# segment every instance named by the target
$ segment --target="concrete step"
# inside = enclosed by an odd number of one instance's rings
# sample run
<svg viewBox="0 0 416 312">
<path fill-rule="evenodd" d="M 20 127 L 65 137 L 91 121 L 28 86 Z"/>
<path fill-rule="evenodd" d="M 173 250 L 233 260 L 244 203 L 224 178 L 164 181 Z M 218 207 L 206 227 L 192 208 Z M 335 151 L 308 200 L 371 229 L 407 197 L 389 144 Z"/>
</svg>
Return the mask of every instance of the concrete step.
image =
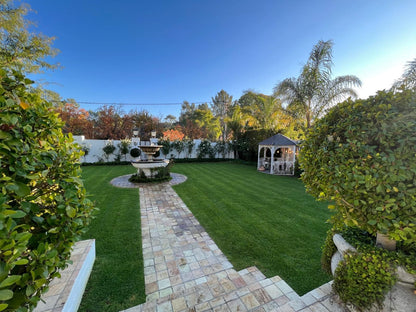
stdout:
<svg viewBox="0 0 416 312">
<path fill-rule="evenodd" d="M 210 276 L 206 282 L 187 289 L 183 289 L 164 297 L 153 300 L 149 300 L 143 304 L 124 311 L 127 312 L 164 311 L 176 312 L 189 311 L 247 311 L 255 309 L 263 309 L 261 311 L 273 311 L 292 302 L 297 307 L 303 307 L 307 304 L 296 302 L 302 300 L 295 291 L 283 280 L 279 277 L 267 278 L 255 267 L 251 267 L 237 272 L 232 269 L 226 271 L 221 274 Z"/>
</svg>

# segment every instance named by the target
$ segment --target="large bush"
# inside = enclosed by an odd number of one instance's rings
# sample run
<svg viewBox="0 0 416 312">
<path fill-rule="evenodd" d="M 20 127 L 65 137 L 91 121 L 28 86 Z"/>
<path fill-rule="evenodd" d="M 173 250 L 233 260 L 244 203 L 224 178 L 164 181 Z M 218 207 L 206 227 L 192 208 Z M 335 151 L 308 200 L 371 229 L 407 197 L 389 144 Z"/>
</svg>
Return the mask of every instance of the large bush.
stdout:
<svg viewBox="0 0 416 312">
<path fill-rule="evenodd" d="M 73 244 L 86 225 L 93 208 L 91 203 L 86 197 L 86 193 L 80 178 L 79 160 L 82 153 L 75 148 L 70 137 L 64 136 L 61 130 L 63 124 L 54 111 L 52 105 L 42 100 L 37 96 L 28 93 L 25 84 L 31 82 L 18 73 L 12 74 L 0 69 L 0 165 L 1 169 L 0 186 L 0 310 L 13 311 L 25 311 L 37 304 L 41 293 L 45 291 L 52 278 L 59 276 L 58 270 L 67 266 Z"/>
<path fill-rule="evenodd" d="M 334 202 L 331 206 L 339 212 L 346 225 L 354 225 L 369 232 L 387 234 L 396 241 L 416 242 L 416 98 L 414 92 L 406 90 L 398 92 L 380 92 L 375 96 L 365 100 L 348 100 L 331 109 L 327 115 L 315 123 L 303 145 L 301 156 L 301 165 L 305 171 L 302 176 L 308 191 L 317 198 Z"/>
</svg>

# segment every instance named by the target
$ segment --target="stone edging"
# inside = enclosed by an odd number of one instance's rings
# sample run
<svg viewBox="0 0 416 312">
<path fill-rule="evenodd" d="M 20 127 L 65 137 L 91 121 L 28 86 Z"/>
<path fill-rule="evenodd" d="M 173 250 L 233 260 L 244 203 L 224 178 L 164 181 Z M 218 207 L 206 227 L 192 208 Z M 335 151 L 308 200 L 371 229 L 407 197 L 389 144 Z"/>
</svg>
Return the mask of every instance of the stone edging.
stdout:
<svg viewBox="0 0 416 312">
<path fill-rule="evenodd" d="M 116 187 L 123 188 L 133 188 L 146 187 L 144 186 L 155 184 L 153 183 L 132 183 L 127 180 L 131 177 L 131 174 L 126 175 L 120 176 L 115 178 L 110 181 L 110 184 Z M 167 183 L 172 186 L 173 185 L 181 184 L 187 180 L 187 177 L 184 175 L 176 173 L 170 173 L 170 174 L 172 178 L 169 182 L 161 182 L 163 183 Z"/>
</svg>

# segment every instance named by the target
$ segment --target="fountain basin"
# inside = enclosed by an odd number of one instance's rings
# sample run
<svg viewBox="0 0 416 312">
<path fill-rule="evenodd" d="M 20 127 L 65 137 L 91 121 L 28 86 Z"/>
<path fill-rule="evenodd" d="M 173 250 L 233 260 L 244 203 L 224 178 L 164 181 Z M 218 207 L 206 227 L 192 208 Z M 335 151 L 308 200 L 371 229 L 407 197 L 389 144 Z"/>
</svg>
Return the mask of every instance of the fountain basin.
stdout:
<svg viewBox="0 0 416 312">
<path fill-rule="evenodd" d="M 154 160 L 150 161 L 132 161 L 131 163 L 134 167 L 138 169 L 138 173 L 143 172 L 148 178 L 152 178 L 152 169 L 160 168 L 165 167 L 169 164 L 169 160 Z"/>
</svg>

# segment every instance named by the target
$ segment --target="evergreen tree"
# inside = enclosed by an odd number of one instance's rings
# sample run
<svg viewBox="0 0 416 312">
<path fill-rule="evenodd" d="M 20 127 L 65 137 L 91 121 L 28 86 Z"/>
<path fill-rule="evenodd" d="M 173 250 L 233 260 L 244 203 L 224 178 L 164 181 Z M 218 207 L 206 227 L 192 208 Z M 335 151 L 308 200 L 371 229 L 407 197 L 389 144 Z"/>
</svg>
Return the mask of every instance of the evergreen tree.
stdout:
<svg viewBox="0 0 416 312">
<path fill-rule="evenodd" d="M 211 108 L 214 115 L 214 116 L 219 118 L 222 135 L 221 136 L 223 141 L 227 140 L 228 135 L 227 130 L 227 124 L 226 120 L 230 113 L 232 104 L 232 96 L 227 93 L 226 91 L 222 90 L 218 92 L 216 96 L 212 98 L 212 104 Z"/>
</svg>

